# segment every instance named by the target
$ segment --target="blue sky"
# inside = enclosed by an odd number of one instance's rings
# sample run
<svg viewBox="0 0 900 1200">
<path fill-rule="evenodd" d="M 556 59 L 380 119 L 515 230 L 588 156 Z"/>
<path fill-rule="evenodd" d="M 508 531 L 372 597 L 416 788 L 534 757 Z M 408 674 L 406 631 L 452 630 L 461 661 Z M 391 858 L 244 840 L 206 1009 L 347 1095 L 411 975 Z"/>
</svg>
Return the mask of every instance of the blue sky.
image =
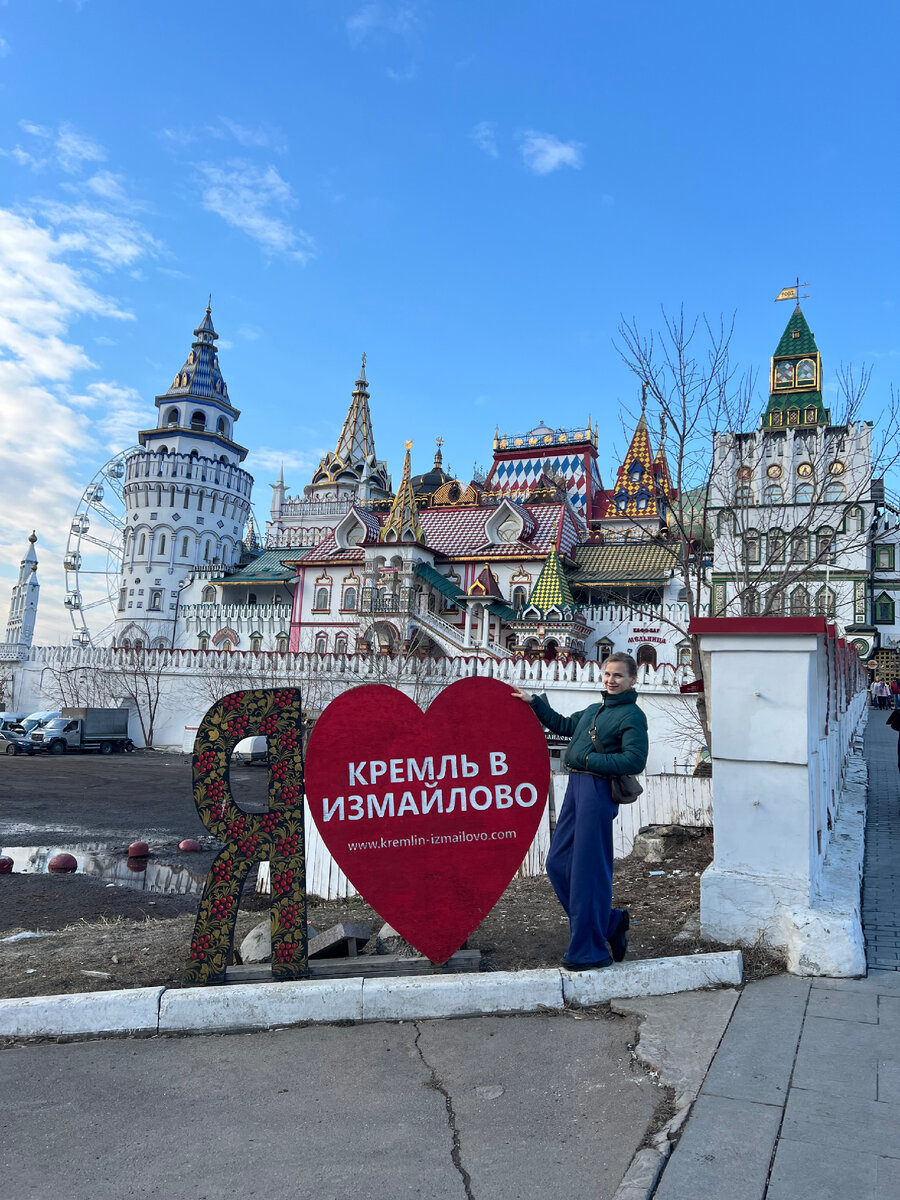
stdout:
<svg viewBox="0 0 900 1200">
<path fill-rule="evenodd" d="M 0 531 L 0 582 L 12 580 L 32 526 L 38 530 L 42 597 L 38 641 L 68 637 L 60 559 L 72 510 L 95 470 L 156 418 L 153 402 L 182 363 L 210 291 L 224 369 L 263 517 L 280 460 L 288 483 L 299 492 L 323 451 L 334 446 L 363 350 L 367 351 L 377 447 L 398 480 L 405 438 L 414 438 L 414 470 L 427 469 L 439 434 L 447 467 L 468 478 L 474 463 L 489 466 L 493 432 L 599 420 L 604 481 L 622 448 L 620 405 L 634 405 L 636 387 L 612 345 L 621 313 L 649 330 L 665 308 L 736 316 L 733 357 L 764 372 L 791 307 L 771 301 L 798 274 L 811 285 L 804 306 L 830 378 L 840 362 L 870 363 L 875 371 L 865 414 L 876 420 L 892 383 L 900 383 L 897 262 L 897 7 L 877 3 L 712 4 L 401 0 L 141 5 L 112 0 L 8 0 L 0 9 L 0 464 L 6 519 Z"/>
</svg>

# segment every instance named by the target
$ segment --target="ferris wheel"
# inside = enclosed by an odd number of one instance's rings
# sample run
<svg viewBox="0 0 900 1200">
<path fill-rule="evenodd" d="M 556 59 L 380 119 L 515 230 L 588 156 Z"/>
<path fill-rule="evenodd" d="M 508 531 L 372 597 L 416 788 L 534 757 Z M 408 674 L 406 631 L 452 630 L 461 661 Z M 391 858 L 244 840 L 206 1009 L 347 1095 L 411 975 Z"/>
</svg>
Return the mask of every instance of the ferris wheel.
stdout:
<svg viewBox="0 0 900 1200">
<path fill-rule="evenodd" d="M 99 646 L 104 645 L 114 625 L 117 594 L 121 574 L 125 517 L 124 489 L 127 458 L 142 452 L 140 447 L 130 447 L 117 454 L 98 470 L 85 488 L 71 522 L 64 561 L 66 584 L 64 603 L 70 614 L 75 630 L 73 641 L 76 645 Z"/>
</svg>

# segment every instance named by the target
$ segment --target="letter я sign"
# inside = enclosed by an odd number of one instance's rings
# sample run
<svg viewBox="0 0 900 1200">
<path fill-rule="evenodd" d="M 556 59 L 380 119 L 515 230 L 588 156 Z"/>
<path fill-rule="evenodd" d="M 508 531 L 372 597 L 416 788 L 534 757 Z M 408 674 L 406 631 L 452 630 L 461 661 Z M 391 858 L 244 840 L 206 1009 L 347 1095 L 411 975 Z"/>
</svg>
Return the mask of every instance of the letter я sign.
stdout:
<svg viewBox="0 0 900 1200">
<path fill-rule="evenodd" d="M 473 678 L 457 681 L 441 693 L 424 714 L 408 696 L 390 686 L 365 686 L 345 692 L 328 705 L 314 727 L 307 751 L 305 781 L 310 810 L 328 851 L 360 894 L 397 932 L 433 962 L 446 962 L 487 915 L 519 868 L 539 827 L 548 793 L 550 768 L 544 733 L 532 711 L 498 680 Z"/>
</svg>

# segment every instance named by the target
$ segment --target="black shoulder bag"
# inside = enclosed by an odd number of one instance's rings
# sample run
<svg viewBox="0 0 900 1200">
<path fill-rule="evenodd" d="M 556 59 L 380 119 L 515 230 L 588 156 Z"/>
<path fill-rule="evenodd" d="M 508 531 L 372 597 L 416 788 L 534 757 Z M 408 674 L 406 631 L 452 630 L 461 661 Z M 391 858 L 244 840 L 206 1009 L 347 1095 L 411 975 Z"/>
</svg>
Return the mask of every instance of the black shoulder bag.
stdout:
<svg viewBox="0 0 900 1200">
<path fill-rule="evenodd" d="M 635 775 L 615 775 L 607 777 L 610 784 L 611 798 L 612 802 L 618 805 L 634 803 L 643 792 L 642 786 Z M 601 753 L 605 752 L 604 747 L 599 743 L 596 732 L 596 717 L 602 709 L 602 707 L 595 716 L 590 727 L 589 734 L 595 750 Z"/>
</svg>

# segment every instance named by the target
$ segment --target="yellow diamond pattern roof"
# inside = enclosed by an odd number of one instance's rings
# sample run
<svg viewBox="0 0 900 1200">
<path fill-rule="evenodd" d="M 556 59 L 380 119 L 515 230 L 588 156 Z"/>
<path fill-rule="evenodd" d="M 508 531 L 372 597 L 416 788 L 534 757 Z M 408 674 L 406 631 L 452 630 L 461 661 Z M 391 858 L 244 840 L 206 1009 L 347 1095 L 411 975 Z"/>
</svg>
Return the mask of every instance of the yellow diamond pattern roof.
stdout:
<svg viewBox="0 0 900 1200">
<path fill-rule="evenodd" d="M 555 549 L 551 549 L 534 587 L 528 603 L 544 613 L 553 608 L 577 608 L 558 553 Z"/>
</svg>

